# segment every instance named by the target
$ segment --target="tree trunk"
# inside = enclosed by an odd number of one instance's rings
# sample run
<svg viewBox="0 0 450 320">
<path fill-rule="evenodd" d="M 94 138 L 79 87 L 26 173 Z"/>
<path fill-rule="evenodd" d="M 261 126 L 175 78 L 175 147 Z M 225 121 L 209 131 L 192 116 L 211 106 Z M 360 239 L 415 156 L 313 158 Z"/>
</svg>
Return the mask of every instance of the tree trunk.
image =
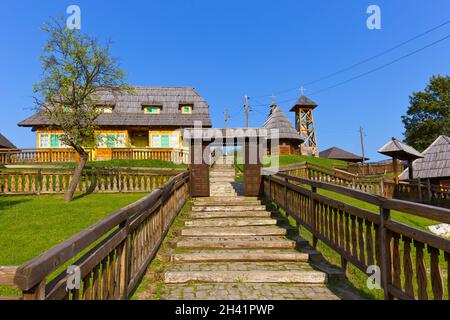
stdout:
<svg viewBox="0 0 450 320">
<path fill-rule="evenodd" d="M 73 176 L 68 189 L 67 190 L 65 194 L 65 200 L 69 202 L 73 200 L 73 196 L 75 192 L 84 168 L 87 162 L 89 157 L 88 152 L 87 154 L 84 150 L 82 151 L 77 151 L 80 157 L 80 160 L 78 164 L 75 169 Z"/>
</svg>

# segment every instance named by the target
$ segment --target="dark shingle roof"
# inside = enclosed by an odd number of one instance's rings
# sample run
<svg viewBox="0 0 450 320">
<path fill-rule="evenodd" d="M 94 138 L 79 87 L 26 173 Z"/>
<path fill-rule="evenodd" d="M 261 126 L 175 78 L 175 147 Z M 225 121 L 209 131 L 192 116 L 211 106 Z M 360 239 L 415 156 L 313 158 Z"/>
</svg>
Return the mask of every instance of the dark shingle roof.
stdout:
<svg viewBox="0 0 450 320">
<path fill-rule="evenodd" d="M 418 159 L 413 162 L 413 178 L 429 178 L 450 177 L 450 138 L 447 136 L 441 135 L 423 152 L 424 158 Z M 400 175 L 400 179 L 404 180 L 409 178 L 407 170 Z"/>
<path fill-rule="evenodd" d="M 263 125 L 263 128 L 268 129 L 279 129 L 279 139 L 288 139 L 303 140 L 300 136 L 286 116 L 282 109 L 278 105 L 273 105 L 270 113 L 267 119 Z"/>
<path fill-rule="evenodd" d="M 363 160 L 363 158 L 362 157 L 344 150 L 337 147 L 333 147 L 323 151 L 319 154 L 320 158 L 324 158 L 342 160 L 354 162 L 359 162 Z M 367 158 L 365 158 L 365 160 L 370 160 Z"/>
<path fill-rule="evenodd" d="M 98 124 L 102 126 L 166 126 L 189 127 L 194 125 L 194 121 L 202 121 L 203 127 L 211 127 L 211 122 L 208 104 L 197 92 L 193 87 L 134 87 L 134 93 L 130 93 L 123 91 L 114 93 L 110 90 L 106 90 L 97 94 L 100 98 L 98 104 L 113 105 L 114 107 L 112 114 L 101 114 L 98 119 Z M 34 115 L 19 123 L 19 126 L 44 126 L 51 125 L 51 122 L 46 118 L 45 113 L 42 111 Z M 162 109 L 160 114 L 143 114 L 143 107 L 146 105 L 161 105 Z M 181 114 L 179 110 L 179 104 L 193 104 L 193 109 L 192 114 Z"/>
<path fill-rule="evenodd" d="M 422 158 L 423 156 L 421 153 L 412 147 L 394 138 L 378 150 L 379 153 L 396 158 L 402 160 L 409 160 L 413 159 Z"/>
<path fill-rule="evenodd" d="M 300 97 L 290 111 L 293 112 L 298 108 L 301 107 L 308 107 L 313 109 L 319 105 L 307 97 L 303 95 L 303 96 Z"/>
<path fill-rule="evenodd" d="M 5 148 L 14 149 L 17 147 L 12 143 L 4 136 L 0 133 L 0 148 Z"/>
</svg>

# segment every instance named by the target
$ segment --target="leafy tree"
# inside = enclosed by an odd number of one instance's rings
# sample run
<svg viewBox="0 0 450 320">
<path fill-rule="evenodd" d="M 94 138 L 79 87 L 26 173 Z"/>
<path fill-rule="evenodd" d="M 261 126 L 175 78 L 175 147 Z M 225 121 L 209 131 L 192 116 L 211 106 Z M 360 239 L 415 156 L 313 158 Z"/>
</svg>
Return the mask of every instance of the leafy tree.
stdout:
<svg viewBox="0 0 450 320">
<path fill-rule="evenodd" d="M 429 83 L 423 92 L 414 92 L 410 99 L 410 105 L 405 116 L 401 117 L 405 128 L 405 142 L 410 145 L 421 151 L 425 150 L 439 135 L 450 135 L 450 77 L 437 75 L 432 77 Z"/>
<path fill-rule="evenodd" d="M 53 19 L 44 25 L 43 29 L 48 35 L 48 39 L 41 57 L 43 72 L 41 81 L 34 86 L 36 108 L 44 113 L 52 125 L 48 128 L 57 128 L 64 131 L 61 140 L 64 144 L 73 148 L 79 156 L 79 161 L 74 172 L 71 182 L 65 196 L 66 201 L 71 201 L 77 185 L 88 158 L 88 152 L 84 149 L 95 144 L 95 138 L 96 120 L 101 112 L 97 105 L 99 93 L 107 89 L 114 93 L 124 89 L 131 90 L 124 82 L 125 74 L 118 66 L 116 60 L 110 57 L 110 41 L 104 46 L 100 45 L 96 39 L 84 34 L 79 30 L 71 30 L 65 27 L 62 19 Z"/>
</svg>

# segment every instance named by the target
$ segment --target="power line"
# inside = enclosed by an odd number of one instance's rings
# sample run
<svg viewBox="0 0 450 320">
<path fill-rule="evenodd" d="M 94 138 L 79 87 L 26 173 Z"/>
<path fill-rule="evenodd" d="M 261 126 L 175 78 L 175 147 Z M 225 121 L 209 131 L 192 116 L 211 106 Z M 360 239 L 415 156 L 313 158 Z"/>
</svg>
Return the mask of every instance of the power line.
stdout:
<svg viewBox="0 0 450 320">
<path fill-rule="evenodd" d="M 396 63 L 402 60 L 420 52 L 448 39 L 450 35 L 444 37 L 427 45 L 402 56 L 378 67 L 370 70 L 348 79 L 335 84 L 316 91 L 308 95 L 312 96 L 348 83 L 378 71 Z M 294 98 L 281 101 L 278 103 L 285 103 L 293 101 L 298 98 Z"/>
<path fill-rule="evenodd" d="M 371 61 L 393 51 L 409 43 L 430 33 L 445 26 L 450 23 L 450 19 L 444 22 L 415 36 L 394 46 L 379 53 L 368 58 L 362 60 L 349 66 L 336 71 L 324 76 L 311 81 L 307 82 L 303 84 L 305 86 L 312 85 L 322 81 L 333 77 L 344 72 L 351 70 L 361 65 Z M 278 95 L 293 91 L 298 89 L 298 87 L 294 87 L 296 88 L 291 88 L 279 91 L 273 94 Z M 256 98 L 265 97 L 269 95 L 259 95 L 261 96 L 256 96 Z"/>
</svg>

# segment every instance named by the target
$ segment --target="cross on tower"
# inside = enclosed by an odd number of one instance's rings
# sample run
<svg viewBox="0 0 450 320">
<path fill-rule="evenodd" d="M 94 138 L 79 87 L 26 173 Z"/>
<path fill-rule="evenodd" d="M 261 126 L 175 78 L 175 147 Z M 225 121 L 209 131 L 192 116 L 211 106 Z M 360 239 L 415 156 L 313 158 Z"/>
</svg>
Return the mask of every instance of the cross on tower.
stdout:
<svg viewBox="0 0 450 320">
<path fill-rule="evenodd" d="M 271 97 L 272 103 L 271 101 L 271 105 L 274 105 L 275 104 L 275 100 L 276 96 L 274 95 L 272 95 Z"/>
<path fill-rule="evenodd" d="M 301 85 L 299 89 L 302 97 L 303 95 L 304 97 L 304 93 L 306 90 L 303 85 L 302 86 Z"/>
</svg>

